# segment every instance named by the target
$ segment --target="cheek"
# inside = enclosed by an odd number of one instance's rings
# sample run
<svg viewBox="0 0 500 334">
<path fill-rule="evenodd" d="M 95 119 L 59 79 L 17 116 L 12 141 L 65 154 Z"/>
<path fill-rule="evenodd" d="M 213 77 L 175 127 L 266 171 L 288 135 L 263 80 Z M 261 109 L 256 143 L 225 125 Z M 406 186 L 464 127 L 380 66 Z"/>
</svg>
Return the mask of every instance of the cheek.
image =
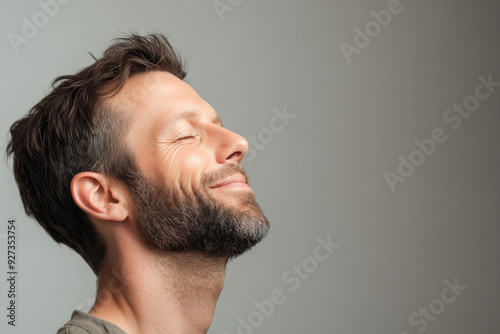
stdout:
<svg viewBox="0 0 500 334">
<path fill-rule="evenodd" d="M 180 184 L 189 189 L 195 187 L 199 187 L 200 180 L 203 173 L 209 169 L 211 161 L 209 153 L 204 150 L 197 149 L 180 148 L 180 149 L 169 152 L 169 154 L 164 157 L 164 162 L 162 168 L 162 173 L 169 184 Z"/>
<path fill-rule="evenodd" d="M 182 160 L 181 168 L 198 169 L 202 169 L 202 171 L 205 167 L 205 166 L 209 164 L 209 158 L 206 154 L 202 154 L 199 152 L 193 152 L 190 154 L 188 153 Z"/>
<path fill-rule="evenodd" d="M 207 170 L 210 163 L 210 159 L 209 155 L 204 152 L 196 151 L 190 152 L 186 151 L 179 160 L 178 168 L 180 169 L 181 173 L 181 180 L 191 183 L 191 186 L 199 186 L 200 179 L 202 174 Z"/>
</svg>

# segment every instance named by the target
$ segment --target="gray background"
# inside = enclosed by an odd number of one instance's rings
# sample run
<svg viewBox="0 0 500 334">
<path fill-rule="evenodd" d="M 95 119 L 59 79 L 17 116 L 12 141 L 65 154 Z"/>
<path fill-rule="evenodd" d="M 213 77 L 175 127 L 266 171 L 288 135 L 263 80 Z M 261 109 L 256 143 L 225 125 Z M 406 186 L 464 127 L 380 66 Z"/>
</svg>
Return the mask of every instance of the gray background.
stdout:
<svg viewBox="0 0 500 334">
<path fill-rule="evenodd" d="M 497 1 L 401 0 L 403 10 L 348 62 L 341 51 L 340 42 L 354 44 L 356 26 L 363 29 L 373 18 L 369 11 L 387 9 L 388 0 L 273 1 L 255 0 L 220 0 L 233 8 L 219 16 L 212 1 L 69 1 L 16 52 L 7 38 L 10 32 L 21 35 L 24 16 L 30 21 L 41 9 L 39 2 L 3 0 L 0 17 L 1 87 L 0 131 L 4 150 L 9 126 L 47 93 L 50 81 L 57 75 L 71 73 L 93 62 L 87 51 L 100 55 L 111 39 L 133 30 L 140 32 L 159 31 L 171 34 L 171 42 L 189 61 L 187 80 L 219 113 L 227 127 L 249 138 L 260 133 L 267 142 L 253 160 L 244 162 L 261 205 L 273 224 L 270 236 L 252 251 L 229 264 L 226 283 L 209 333 L 238 334 L 238 317 L 258 319 L 254 302 L 270 298 L 271 290 L 280 289 L 287 299 L 268 316 L 246 333 L 419 333 L 498 333 L 500 329 L 500 295 L 499 156 L 500 86 L 454 131 L 442 116 L 454 103 L 461 104 L 479 86 L 478 75 L 500 81 L 499 59 L 500 5 Z M 9 163 L 0 164 L 1 185 L 0 200 L 0 277 L 6 274 L 6 243 L 7 219 L 15 217 L 18 223 L 18 304 L 16 329 L 6 325 L 7 281 L 0 279 L 0 333 L 55 333 L 76 308 L 88 311 L 94 297 L 95 277 L 82 260 L 65 246 L 54 243 L 38 225 L 24 214 Z M 448 137 L 403 183 L 397 183 L 393 193 L 387 183 L 383 172 L 397 172 L 399 154 L 407 159 L 417 147 L 413 140 L 429 138 L 434 128 L 441 128 Z M 294 292 L 282 277 L 292 266 L 310 262 L 318 239 L 329 237 L 341 246 L 325 261 L 317 264 Z M 424 328 L 410 324 L 409 316 L 421 307 L 440 306 L 441 291 L 456 278 L 466 289 Z M 265 138 L 275 108 L 296 115 L 283 130 Z"/>
</svg>

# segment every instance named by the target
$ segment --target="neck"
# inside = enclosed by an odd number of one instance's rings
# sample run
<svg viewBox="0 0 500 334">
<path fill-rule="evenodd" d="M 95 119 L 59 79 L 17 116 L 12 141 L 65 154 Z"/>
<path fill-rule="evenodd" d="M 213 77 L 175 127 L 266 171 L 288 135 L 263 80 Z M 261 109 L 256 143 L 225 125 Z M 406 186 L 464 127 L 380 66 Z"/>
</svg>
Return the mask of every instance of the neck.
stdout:
<svg viewBox="0 0 500 334">
<path fill-rule="evenodd" d="M 153 334 L 157 333 L 198 334 L 206 333 L 211 323 L 215 311 L 216 303 L 223 286 L 227 259 L 223 258 L 212 258 L 196 253 L 179 253 L 171 252 L 159 254 L 136 249 L 130 249 L 122 257 L 110 257 L 118 260 L 112 261 L 105 261 L 99 276 L 98 291 L 96 302 L 89 313 L 115 324 L 129 334 L 149 333 Z M 137 251 L 144 252 L 137 255 Z"/>
</svg>

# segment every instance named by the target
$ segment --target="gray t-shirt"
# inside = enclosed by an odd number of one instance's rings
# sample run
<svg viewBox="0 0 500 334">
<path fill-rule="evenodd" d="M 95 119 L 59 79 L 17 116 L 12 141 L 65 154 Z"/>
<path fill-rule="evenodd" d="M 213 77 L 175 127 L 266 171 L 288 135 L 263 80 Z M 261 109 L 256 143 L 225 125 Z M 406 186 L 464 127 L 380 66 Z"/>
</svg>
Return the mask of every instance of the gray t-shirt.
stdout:
<svg viewBox="0 0 500 334">
<path fill-rule="evenodd" d="M 58 330 L 57 334 L 127 334 L 127 333 L 114 324 L 108 321 L 99 318 L 88 313 L 76 310 L 72 314 L 71 319 L 62 327 Z"/>
</svg>

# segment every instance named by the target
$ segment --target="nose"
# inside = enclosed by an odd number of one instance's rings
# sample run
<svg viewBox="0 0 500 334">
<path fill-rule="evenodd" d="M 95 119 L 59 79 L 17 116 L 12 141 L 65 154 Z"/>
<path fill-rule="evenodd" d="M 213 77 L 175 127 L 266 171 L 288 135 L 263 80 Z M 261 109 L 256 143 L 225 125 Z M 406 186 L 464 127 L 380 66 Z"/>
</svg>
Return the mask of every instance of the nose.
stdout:
<svg viewBox="0 0 500 334">
<path fill-rule="evenodd" d="M 229 163 L 236 163 L 240 164 L 249 147 L 247 140 L 243 137 L 225 128 L 216 125 L 212 134 L 214 139 L 215 146 L 216 152 L 216 158 L 217 162 L 222 164 Z"/>
</svg>

